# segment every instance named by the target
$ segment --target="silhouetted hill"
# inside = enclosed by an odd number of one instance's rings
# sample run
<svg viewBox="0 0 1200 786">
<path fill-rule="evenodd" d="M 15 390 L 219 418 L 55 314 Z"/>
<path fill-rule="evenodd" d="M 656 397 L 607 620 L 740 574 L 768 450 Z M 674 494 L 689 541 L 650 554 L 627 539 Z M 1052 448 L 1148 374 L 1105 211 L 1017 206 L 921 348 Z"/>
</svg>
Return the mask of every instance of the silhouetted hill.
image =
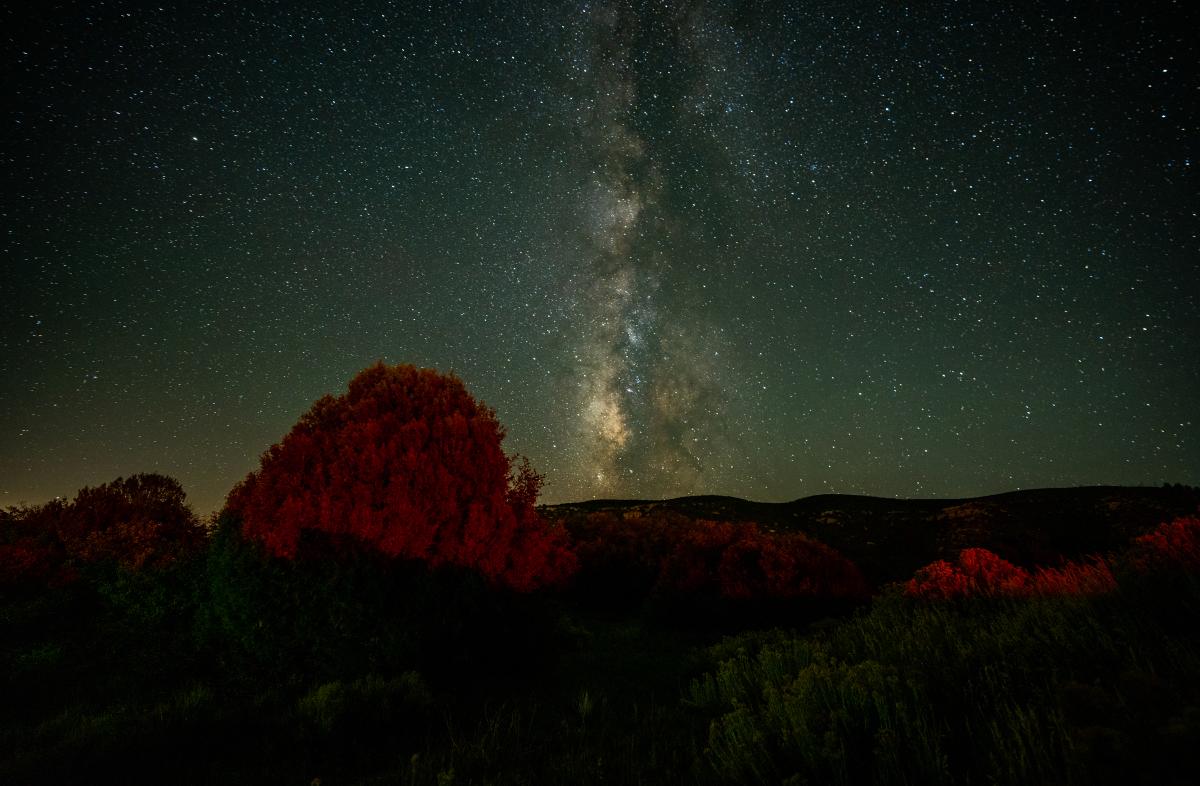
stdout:
<svg viewBox="0 0 1200 786">
<path fill-rule="evenodd" d="M 1194 514 L 1200 506 L 1200 489 L 1185 487 L 1139 487 L 1101 486 L 1023 490 L 979 497 L 948 499 L 896 499 L 851 495 L 823 494 L 781 503 L 754 502 L 733 497 L 709 495 L 662 500 L 595 500 L 542 507 L 544 514 L 553 519 L 578 519 L 594 512 L 617 512 L 632 522 L 654 512 L 670 512 L 698 519 L 756 522 L 770 530 L 803 532 L 837 549 L 856 562 L 870 581 L 878 583 L 907 579 L 918 568 L 934 560 L 953 556 L 964 547 L 984 547 L 1019 565 L 1054 564 L 1062 559 L 1117 549 L 1137 535 L 1178 516 Z"/>
</svg>

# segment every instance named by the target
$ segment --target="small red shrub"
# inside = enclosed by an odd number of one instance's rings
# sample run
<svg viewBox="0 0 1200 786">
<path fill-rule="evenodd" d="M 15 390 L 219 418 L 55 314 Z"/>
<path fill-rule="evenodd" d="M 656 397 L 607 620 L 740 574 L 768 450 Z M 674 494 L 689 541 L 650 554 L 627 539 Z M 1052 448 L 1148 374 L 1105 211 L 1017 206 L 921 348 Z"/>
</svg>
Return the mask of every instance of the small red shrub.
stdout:
<svg viewBox="0 0 1200 786">
<path fill-rule="evenodd" d="M 989 550 L 980 548 L 964 549 L 959 556 L 959 567 L 967 577 L 976 594 L 987 596 L 1018 596 L 1027 594 L 1030 577 L 1029 572 L 1001 558 Z"/>
<path fill-rule="evenodd" d="M 965 597 L 1021 597 L 1063 595 L 1094 595 L 1116 590 L 1116 581 L 1108 565 L 1103 559 L 1096 557 L 1085 563 L 1068 562 L 1060 568 L 1039 567 L 1032 573 L 1003 559 L 986 549 L 974 548 L 961 551 L 956 564 L 939 560 L 917 571 L 904 588 L 907 595 L 928 600 L 947 600 Z"/>
<path fill-rule="evenodd" d="M 1200 571 L 1200 517 L 1191 516 L 1178 518 L 1168 523 L 1160 524 L 1154 531 L 1133 539 L 1133 565 L 1142 570 L 1150 570 L 1163 567 L 1183 569 L 1189 571 Z"/>
<path fill-rule="evenodd" d="M 905 591 L 908 596 L 930 600 L 947 600 L 972 595 L 971 582 L 965 573 L 955 565 L 945 560 L 939 560 L 918 570 L 912 579 L 906 584 Z"/>
<path fill-rule="evenodd" d="M 1106 594 L 1117 589 L 1117 582 L 1107 562 L 1098 556 L 1085 563 L 1069 562 L 1060 568 L 1038 568 L 1030 578 L 1029 593 L 1035 595 L 1064 595 L 1087 596 Z"/>
</svg>

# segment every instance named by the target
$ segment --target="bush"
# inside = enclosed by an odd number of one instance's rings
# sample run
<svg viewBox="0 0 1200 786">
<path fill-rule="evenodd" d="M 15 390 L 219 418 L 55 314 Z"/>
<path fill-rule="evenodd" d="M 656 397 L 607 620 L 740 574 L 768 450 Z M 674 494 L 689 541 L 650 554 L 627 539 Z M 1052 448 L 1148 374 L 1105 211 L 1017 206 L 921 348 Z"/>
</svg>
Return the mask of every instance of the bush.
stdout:
<svg viewBox="0 0 1200 786">
<path fill-rule="evenodd" d="M 869 611 L 805 636 L 780 631 L 739 636 L 714 649 L 717 667 L 690 687 L 690 702 L 713 716 L 705 759 L 720 782 L 856 783 L 1173 783 L 1195 763 L 1200 727 L 1194 724 L 1200 702 L 1200 636 L 1193 625 L 1182 630 L 1158 610 L 1164 602 L 1175 602 L 1153 584 L 1130 593 L 1123 591 L 1087 597 L 1072 595 L 968 599 L 958 603 L 927 603 L 892 593 L 876 598 Z"/>
<path fill-rule="evenodd" d="M 1200 517 L 1193 516 L 1177 518 L 1171 522 L 1162 524 L 1152 531 L 1135 539 L 1132 550 L 1134 563 L 1143 571 L 1175 569 L 1191 572 L 1200 572 Z"/>
<path fill-rule="evenodd" d="M 1095 595 L 1114 591 L 1118 584 L 1107 562 L 1097 556 L 1086 562 L 1067 562 L 1061 568 L 1040 567 L 1032 572 L 1008 562 L 986 549 L 972 548 L 961 551 L 956 564 L 939 560 L 919 570 L 904 587 L 908 596 L 930 600 L 947 600 L 970 597 L 1021 597 L 1063 595 Z"/>
<path fill-rule="evenodd" d="M 282 441 L 263 454 L 260 467 L 230 492 L 225 510 L 241 519 L 243 533 L 277 557 L 296 558 L 307 533 L 320 533 L 328 537 L 308 540 L 326 550 L 354 540 L 385 556 L 474 569 L 496 584 L 523 591 L 563 582 L 574 570 L 574 559 L 558 531 L 546 527 L 534 507 L 542 479 L 525 464 L 517 462 L 500 448 L 504 433 L 492 410 L 475 401 L 456 377 L 410 366 L 385 366 L 380 362 L 351 379 L 347 394 L 320 398 Z"/>
<path fill-rule="evenodd" d="M 700 520 L 687 529 L 675 543 L 661 565 L 659 587 L 676 591 L 716 590 L 722 597 L 741 600 L 816 598 L 825 599 L 866 599 L 868 592 L 866 582 L 853 564 L 835 550 L 798 533 L 767 533 L 753 523 L 731 523 Z"/>
<path fill-rule="evenodd" d="M 417 672 L 406 672 L 395 677 L 387 678 L 372 674 L 352 682 L 334 681 L 321 684 L 297 700 L 297 713 L 313 736 L 351 732 L 358 730 L 375 731 L 382 727 L 417 729 L 427 720 L 433 709 L 433 697 L 428 687 Z"/>
<path fill-rule="evenodd" d="M 577 584 L 582 594 L 597 602 L 619 605 L 649 601 L 678 620 L 681 604 L 705 607 L 696 609 L 711 624 L 714 602 L 728 606 L 733 616 L 744 616 L 748 606 L 794 611 L 797 603 L 859 602 L 867 598 L 868 586 L 856 566 L 835 550 L 801 534 L 767 532 L 751 521 L 735 523 L 693 519 L 670 512 L 659 511 L 627 518 L 610 512 L 594 512 L 567 525 L 580 563 Z"/>
<path fill-rule="evenodd" d="M 690 700 L 696 706 L 725 711 L 711 724 L 706 758 L 722 782 L 747 783 L 783 782 L 860 784 L 886 782 L 931 783 L 948 782 L 947 762 L 936 719 L 917 686 L 894 665 L 867 659 L 851 663 L 833 658 L 827 650 L 781 635 L 776 638 L 746 637 L 757 649 L 739 648 L 734 656 L 721 662 L 716 671 L 692 685 Z"/>
<path fill-rule="evenodd" d="M 81 571 L 105 573 L 117 568 L 135 572 L 167 567 L 179 559 L 197 553 L 204 545 L 205 531 L 189 507 L 181 484 L 170 477 L 154 474 L 138 474 L 95 487 L 80 489 L 72 501 L 55 500 L 41 505 L 0 511 L 0 587 L 33 589 L 62 587 L 79 579 Z"/>
</svg>

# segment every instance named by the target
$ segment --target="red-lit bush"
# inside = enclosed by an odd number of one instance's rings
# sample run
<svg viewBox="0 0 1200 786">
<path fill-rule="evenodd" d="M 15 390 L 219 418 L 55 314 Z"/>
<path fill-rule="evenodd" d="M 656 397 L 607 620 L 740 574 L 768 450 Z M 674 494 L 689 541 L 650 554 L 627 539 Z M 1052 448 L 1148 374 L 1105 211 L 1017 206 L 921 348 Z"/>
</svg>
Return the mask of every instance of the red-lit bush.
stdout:
<svg viewBox="0 0 1200 786">
<path fill-rule="evenodd" d="M 591 512 L 585 518 L 563 522 L 579 562 L 580 578 L 584 584 L 605 585 L 604 589 L 611 595 L 626 595 L 632 597 L 647 593 L 657 580 L 665 554 L 686 523 L 682 517 L 647 517 L 628 522 L 619 515 L 608 512 Z"/>
<path fill-rule="evenodd" d="M 0 584 L 61 586 L 77 579 L 78 569 L 88 565 L 111 564 L 135 571 L 150 567 L 164 567 L 186 553 L 192 552 L 203 543 L 204 533 L 196 517 L 186 504 L 184 491 L 176 479 L 154 474 L 139 474 L 95 487 L 81 489 L 71 502 L 56 500 L 37 506 L 9 509 L 0 518 Z"/>
<path fill-rule="evenodd" d="M 59 525 L 62 540 L 69 554 L 85 563 L 112 561 L 133 570 L 149 567 L 164 567 L 181 555 L 203 544 L 204 533 L 195 515 L 187 505 L 185 492 L 179 482 L 170 477 L 154 474 L 139 474 L 96 487 L 80 489 L 71 504 L 65 507 Z"/>
<path fill-rule="evenodd" d="M 627 520 L 613 513 L 597 513 L 570 527 L 583 572 L 596 577 L 643 584 L 648 592 L 677 595 L 710 593 L 737 600 L 793 599 L 800 598 L 853 599 L 864 598 L 868 592 L 865 581 L 855 565 L 835 550 L 797 533 L 777 534 L 763 531 L 756 524 L 692 520 L 678 514 L 655 512 Z"/>
<path fill-rule="evenodd" d="M 347 394 L 320 398 L 282 441 L 263 454 L 260 467 L 230 492 L 226 509 L 241 517 L 244 536 L 262 543 L 275 556 L 295 558 L 305 533 L 319 533 L 334 541 L 348 537 L 390 557 L 473 568 L 497 583 L 522 591 L 563 581 L 572 572 L 575 562 L 560 533 L 547 527 L 533 508 L 542 479 L 525 465 L 518 465 L 500 448 L 504 433 L 492 410 L 475 401 L 457 377 L 410 366 L 389 366 L 379 363 L 362 371 L 350 382 Z"/>
<path fill-rule="evenodd" d="M 752 523 L 733 523 L 698 520 L 672 546 L 661 566 L 659 581 L 660 588 L 684 592 L 716 589 L 722 596 L 735 599 L 860 598 L 868 595 L 865 581 L 855 566 L 836 551 L 798 533 L 768 533 Z"/>
<path fill-rule="evenodd" d="M 60 551 L 31 537 L 22 537 L 12 542 L 0 544 L 0 587 L 29 585 L 42 586 L 58 586 L 69 583 L 74 576 L 73 572 L 64 570 L 64 566 Z"/>
<path fill-rule="evenodd" d="M 1059 568 L 1041 567 L 1032 572 L 1012 564 L 985 549 L 974 548 L 961 551 L 956 564 L 939 560 L 919 570 L 904 588 L 909 596 L 932 600 L 946 600 L 964 597 L 1024 597 L 1054 595 L 1092 595 L 1110 592 L 1116 588 L 1116 581 L 1107 563 L 1098 557 L 1085 563 L 1069 562 Z"/>
<path fill-rule="evenodd" d="M 1029 593 L 1033 595 L 1065 595 L 1086 596 L 1099 595 L 1114 591 L 1117 587 L 1117 581 L 1109 565 L 1103 558 L 1094 557 L 1088 562 L 1068 562 L 1060 568 L 1037 568 L 1032 575 L 1029 584 Z"/>
<path fill-rule="evenodd" d="M 917 571 L 913 578 L 905 584 L 905 593 L 910 596 L 931 600 L 946 600 L 975 594 L 969 578 L 964 572 L 955 565 L 945 560 L 938 560 Z"/>
<path fill-rule="evenodd" d="M 1191 516 L 1178 518 L 1168 523 L 1161 524 L 1153 531 L 1135 539 L 1132 548 L 1134 565 L 1142 570 L 1152 570 L 1156 568 L 1177 568 L 1189 571 L 1200 571 L 1200 517 Z"/>
</svg>

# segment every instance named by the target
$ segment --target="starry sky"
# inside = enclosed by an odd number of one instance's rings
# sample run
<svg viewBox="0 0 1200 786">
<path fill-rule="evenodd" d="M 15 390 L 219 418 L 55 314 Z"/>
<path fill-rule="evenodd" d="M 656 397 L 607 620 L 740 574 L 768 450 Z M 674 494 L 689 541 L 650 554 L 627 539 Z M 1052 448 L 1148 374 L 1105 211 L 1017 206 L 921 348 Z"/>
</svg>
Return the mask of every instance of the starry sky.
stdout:
<svg viewBox="0 0 1200 786">
<path fill-rule="evenodd" d="M 380 2 L 91 3 L 0 13 L 6 80 L 0 211 L 0 505 L 37 502 L 139 471 L 163 472 L 181 480 L 198 512 L 210 512 L 313 402 L 377 359 L 455 371 L 508 427 L 507 449 L 525 454 L 547 478 L 543 501 L 717 493 L 771 501 L 829 492 L 911 497 L 965 496 L 1047 485 L 1200 483 L 1200 236 L 1197 15 L 1186 3 L 836 2 Z"/>
</svg>

